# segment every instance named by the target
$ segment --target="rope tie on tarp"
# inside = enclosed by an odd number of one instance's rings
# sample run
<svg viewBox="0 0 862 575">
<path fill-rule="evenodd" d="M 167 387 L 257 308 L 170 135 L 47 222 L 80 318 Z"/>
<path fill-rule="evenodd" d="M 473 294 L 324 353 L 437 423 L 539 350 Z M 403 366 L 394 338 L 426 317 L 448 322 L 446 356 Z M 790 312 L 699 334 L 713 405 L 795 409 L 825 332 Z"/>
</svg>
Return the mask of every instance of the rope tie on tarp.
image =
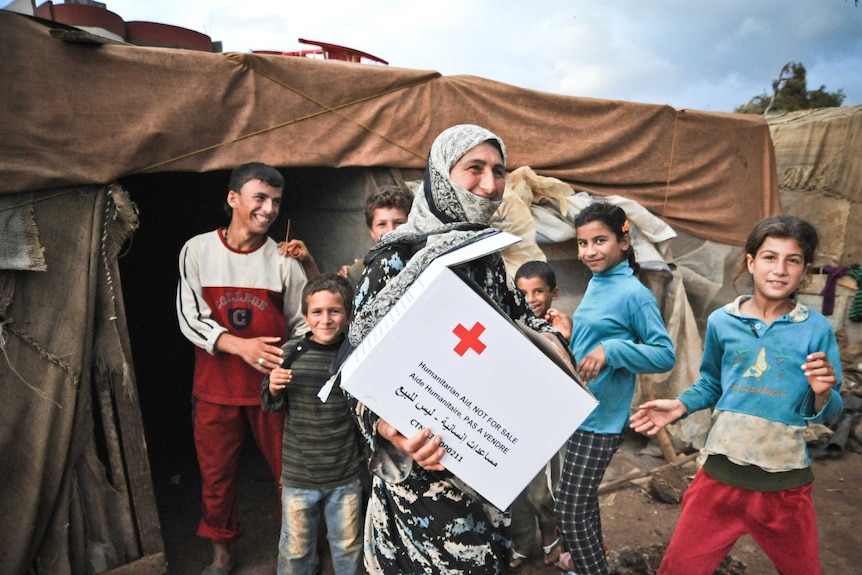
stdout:
<svg viewBox="0 0 862 575">
<path fill-rule="evenodd" d="M 107 253 L 107 247 L 108 231 L 111 220 L 116 211 L 116 206 L 113 200 L 113 190 L 108 186 L 107 191 L 108 202 L 106 202 L 104 216 L 102 233 L 100 237 L 100 250 L 103 263 L 105 269 L 106 283 L 111 302 L 112 315 L 108 319 L 113 322 L 117 319 L 116 302 L 113 279 L 110 269 Z"/>
<path fill-rule="evenodd" d="M 52 194 L 33 199 L 32 198 L 16 204 L 11 204 L 0 208 L 0 212 L 10 211 L 21 207 L 28 206 L 57 197 L 61 196 L 79 189 L 79 185 L 71 188 L 65 189 Z"/>
<path fill-rule="evenodd" d="M 8 337 L 7 330 L 17 336 L 39 352 L 40 356 L 44 359 L 47 359 L 58 365 L 71 376 L 76 387 L 78 383 L 78 378 L 72 371 L 71 366 L 59 358 L 48 352 L 31 339 L 27 337 L 11 326 L 12 320 L 0 317 L 0 348 L 7 364 L 12 372 L 20 379 L 22 383 L 32 391 L 44 399 L 51 402 L 61 410 L 63 406 L 43 391 L 27 381 L 15 368 L 8 355 L 6 349 Z"/>
<path fill-rule="evenodd" d="M 666 182 L 666 186 L 661 215 L 666 216 L 665 211 L 669 198 L 675 150 L 675 145 L 676 141 L 678 120 L 681 112 L 678 110 L 674 109 L 674 120 L 670 153 Z"/>
<path fill-rule="evenodd" d="M 110 223 L 118 219 L 118 208 L 113 189 L 110 185 L 107 189 L 107 200 L 105 204 L 102 233 L 100 237 L 100 249 L 102 261 L 104 268 L 106 290 L 110 299 L 110 315 L 106 318 L 115 336 L 114 342 L 120 342 L 124 339 L 120 335 L 117 321 L 119 316 L 114 282 L 108 254 L 108 244 Z M 119 345 L 120 349 L 116 353 L 121 358 L 122 382 L 124 390 L 129 397 L 134 397 L 134 386 L 130 385 L 132 378 L 132 370 L 126 355 Z M 110 375 L 110 369 L 107 365 L 101 365 L 97 355 L 96 362 L 98 367 Z"/>
<path fill-rule="evenodd" d="M 401 144 L 368 126 L 351 118 L 340 110 L 385 96 L 396 92 L 413 88 L 431 81 L 436 78 L 427 78 L 401 86 L 373 94 L 336 106 L 330 106 L 292 86 L 272 76 L 252 67 L 242 54 L 228 54 L 227 58 L 258 75 L 323 108 L 322 110 L 308 114 L 258 130 L 244 134 L 232 139 L 207 146 L 142 168 L 138 172 L 143 172 L 222 147 L 229 144 L 234 143 L 329 113 L 335 114 L 359 127 L 364 130 L 377 136 L 396 147 L 424 161 L 428 158 L 424 155 L 419 153 Z"/>
</svg>

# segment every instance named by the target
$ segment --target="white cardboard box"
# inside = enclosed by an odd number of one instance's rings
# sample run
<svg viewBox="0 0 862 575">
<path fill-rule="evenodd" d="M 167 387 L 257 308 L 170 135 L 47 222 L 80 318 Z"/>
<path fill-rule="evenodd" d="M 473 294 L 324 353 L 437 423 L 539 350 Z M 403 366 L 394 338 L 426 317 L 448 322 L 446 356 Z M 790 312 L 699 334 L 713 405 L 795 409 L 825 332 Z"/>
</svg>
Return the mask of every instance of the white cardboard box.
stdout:
<svg viewBox="0 0 862 575">
<path fill-rule="evenodd" d="M 425 426 L 442 435 L 447 453 L 441 461 L 448 469 L 499 508 L 506 509 L 529 482 L 557 452 L 598 402 L 529 338 L 482 293 L 469 284 L 450 267 L 507 247 L 520 239 L 503 231 L 437 258 L 343 364 L 341 386 L 408 437 Z"/>
</svg>

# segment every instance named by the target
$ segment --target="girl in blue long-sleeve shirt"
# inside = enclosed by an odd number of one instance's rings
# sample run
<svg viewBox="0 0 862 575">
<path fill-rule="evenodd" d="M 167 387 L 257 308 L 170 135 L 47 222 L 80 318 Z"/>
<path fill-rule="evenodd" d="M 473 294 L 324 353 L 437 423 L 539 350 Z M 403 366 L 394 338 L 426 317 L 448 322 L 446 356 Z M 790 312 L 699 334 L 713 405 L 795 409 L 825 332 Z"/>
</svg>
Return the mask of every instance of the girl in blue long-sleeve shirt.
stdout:
<svg viewBox="0 0 862 575">
<path fill-rule="evenodd" d="M 750 534 L 783 575 L 820 575 L 818 535 L 811 493 L 813 478 L 803 432 L 809 422 L 826 422 L 838 416 L 842 411 L 840 357 L 832 327 L 824 317 L 792 299 L 811 266 L 818 243 L 816 230 L 807 222 L 791 215 L 769 217 L 757 224 L 748 239 L 737 279 L 746 272 L 752 276 L 754 296 L 741 296 L 709 316 L 700 379 L 675 399 L 645 402 L 632 418 L 631 428 L 651 434 L 690 412 L 714 406 L 712 422 L 703 450 L 709 456 L 684 495 L 679 520 L 658 573 L 666 575 L 711 575 L 742 534 Z"/>
<path fill-rule="evenodd" d="M 579 259 L 594 272 L 583 298 L 573 315 L 573 328 L 570 347 L 578 365 L 577 369 L 600 403 L 568 441 L 561 481 L 555 504 L 555 514 L 571 557 L 571 564 L 564 563 L 559 566 L 582 575 L 604 575 L 608 572 L 602 535 L 598 497 L 598 487 L 612 457 L 622 442 L 624 429 L 628 421 L 637 373 L 657 373 L 671 370 L 675 361 L 674 351 L 655 297 L 634 274 L 637 269 L 629 235 L 629 224 L 624 211 L 611 203 L 597 202 L 584 209 L 575 219 Z"/>
</svg>

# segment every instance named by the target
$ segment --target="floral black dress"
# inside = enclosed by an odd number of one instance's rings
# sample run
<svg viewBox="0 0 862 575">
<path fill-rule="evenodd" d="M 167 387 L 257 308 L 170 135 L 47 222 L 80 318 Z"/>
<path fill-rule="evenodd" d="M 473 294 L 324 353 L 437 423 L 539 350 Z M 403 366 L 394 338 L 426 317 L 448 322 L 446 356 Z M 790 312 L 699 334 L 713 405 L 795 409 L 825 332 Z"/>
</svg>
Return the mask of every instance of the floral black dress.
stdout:
<svg viewBox="0 0 862 575">
<path fill-rule="evenodd" d="M 498 574 L 507 572 L 510 542 L 506 532 L 509 522 L 509 514 L 495 507 L 447 471 L 427 471 L 376 433 L 378 416 L 354 399 L 349 398 L 364 437 L 372 453 L 369 464 L 373 481 L 365 529 L 365 568 L 371 575 L 420 574 Z M 555 331 L 546 321 L 534 317 L 519 291 L 507 288 L 505 269 L 500 254 L 493 254 L 458 267 L 513 319 L 521 320 L 537 331 Z M 403 269 L 410 256 L 411 249 L 407 245 L 395 244 L 378 253 L 368 265 L 356 293 L 356 308 L 358 312 L 373 300 L 376 293 Z"/>
</svg>

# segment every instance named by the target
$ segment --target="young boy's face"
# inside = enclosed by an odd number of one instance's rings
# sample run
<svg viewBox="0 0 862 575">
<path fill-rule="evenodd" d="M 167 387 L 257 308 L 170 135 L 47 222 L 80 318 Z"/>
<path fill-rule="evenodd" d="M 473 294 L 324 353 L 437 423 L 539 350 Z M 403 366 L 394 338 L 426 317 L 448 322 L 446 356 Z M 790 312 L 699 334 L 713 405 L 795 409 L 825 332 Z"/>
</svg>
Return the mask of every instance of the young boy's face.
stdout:
<svg viewBox="0 0 862 575">
<path fill-rule="evenodd" d="M 543 318 L 551 306 L 554 299 L 556 299 L 558 292 L 557 288 L 551 289 L 549 285 L 540 277 L 532 277 L 528 278 L 522 277 L 517 280 L 517 287 L 525 293 L 527 302 L 536 317 Z"/>
<path fill-rule="evenodd" d="M 337 342 L 349 323 L 349 319 L 342 296 L 326 290 L 322 290 L 307 296 L 307 312 L 303 316 L 312 333 L 311 340 L 321 344 L 327 345 Z"/>
<path fill-rule="evenodd" d="M 370 229 L 371 236 L 374 242 L 377 242 L 381 236 L 393 230 L 400 225 L 406 223 L 407 219 L 407 214 L 400 209 L 394 208 L 379 208 L 375 210 Z"/>
</svg>

